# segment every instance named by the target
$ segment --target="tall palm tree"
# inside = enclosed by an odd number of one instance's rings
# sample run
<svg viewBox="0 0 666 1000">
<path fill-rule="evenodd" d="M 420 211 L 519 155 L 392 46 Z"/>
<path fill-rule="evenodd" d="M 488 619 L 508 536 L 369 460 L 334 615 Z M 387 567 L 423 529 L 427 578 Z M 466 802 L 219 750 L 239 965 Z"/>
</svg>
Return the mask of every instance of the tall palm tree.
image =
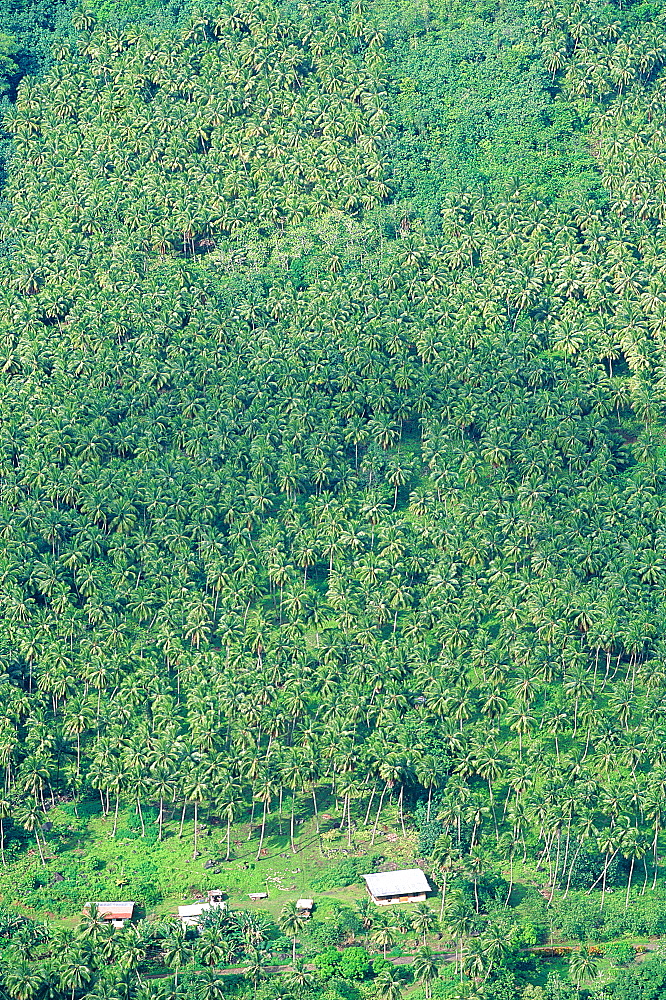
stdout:
<svg viewBox="0 0 666 1000">
<path fill-rule="evenodd" d="M 292 902 L 288 902 L 283 905 L 278 918 L 278 926 L 285 935 L 292 938 L 292 966 L 296 960 L 296 947 L 298 934 L 303 928 L 305 924 L 305 919 L 297 912 L 296 905 Z"/>
<path fill-rule="evenodd" d="M 402 982 L 398 977 L 394 968 L 384 968 L 375 979 L 375 986 L 377 997 L 381 1000 L 401 1000 L 402 994 Z"/>
<path fill-rule="evenodd" d="M 433 930 L 437 923 L 437 915 L 427 904 L 423 903 L 417 905 L 414 912 L 411 917 L 411 926 L 417 934 L 421 935 L 423 948 L 426 946 L 426 937 L 428 932 Z"/>
<path fill-rule="evenodd" d="M 588 949 L 582 947 L 572 952 L 569 961 L 569 975 L 579 990 L 582 980 L 592 981 L 598 973 L 598 964 L 595 958 L 591 954 Z"/>
<path fill-rule="evenodd" d="M 433 953 L 431 949 L 425 946 L 418 949 L 414 957 L 413 966 L 414 976 L 424 987 L 426 1000 L 430 1000 L 432 993 L 432 985 L 439 974 L 438 967 Z"/>
</svg>

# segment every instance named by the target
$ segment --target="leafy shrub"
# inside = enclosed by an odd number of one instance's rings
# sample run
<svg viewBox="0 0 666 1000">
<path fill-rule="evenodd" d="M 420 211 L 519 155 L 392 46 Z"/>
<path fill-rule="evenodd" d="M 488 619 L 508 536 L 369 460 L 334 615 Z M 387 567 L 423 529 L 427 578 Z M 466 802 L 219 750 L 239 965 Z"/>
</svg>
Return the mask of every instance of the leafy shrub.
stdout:
<svg viewBox="0 0 666 1000">
<path fill-rule="evenodd" d="M 373 856 L 369 858 L 345 858 L 319 876 L 312 879 L 313 888 L 320 891 L 342 888 L 355 884 L 359 880 L 360 876 L 377 865 L 380 856 Z"/>
<path fill-rule="evenodd" d="M 346 979 L 361 980 L 366 978 L 371 974 L 372 968 L 372 960 L 365 948 L 356 946 L 345 949 L 341 954 L 339 966 L 341 975 Z"/>
<path fill-rule="evenodd" d="M 666 961 L 659 958 L 652 958 L 641 964 L 620 972 L 616 981 L 611 985 L 610 989 L 613 1000 L 657 1000 L 661 1000 L 666 994 Z"/>
<path fill-rule="evenodd" d="M 627 942 L 621 941 L 617 941 L 606 945 L 603 949 L 604 956 L 610 960 L 613 965 L 622 966 L 626 966 L 633 962 L 636 953 L 634 947 Z"/>
<path fill-rule="evenodd" d="M 338 976 L 350 980 L 361 980 L 367 978 L 372 972 L 372 960 L 365 948 L 355 946 L 340 951 L 334 948 L 327 949 L 314 958 L 314 965 L 322 979 L 327 980 Z"/>
<path fill-rule="evenodd" d="M 601 878 L 606 859 L 601 853 L 581 851 L 574 863 L 572 869 L 570 887 L 575 890 L 580 889 L 590 889 L 596 882 L 596 887 L 601 890 Z M 612 888 L 626 884 L 627 880 L 628 868 L 625 859 L 616 856 L 609 865 L 606 876 L 606 888 Z"/>
<path fill-rule="evenodd" d="M 323 949 L 329 948 L 343 943 L 348 939 L 360 933 L 362 929 L 362 923 L 357 913 L 348 907 L 342 906 L 336 901 L 331 913 L 325 920 L 318 915 L 305 926 L 302 937 L 305 950 L 312 954 L 316 954 Z"/>
<path fill-rule="evenodd" d="M 420 800 L 416 806 L 414 813 L 414 820 L 419 834 L 418 851 L 419 857 L 429 857 L 432 853 L 435 846 L 436 842 L 443 832 L 443 827 L 440 821 L 433 817 L 433 811 L 431 808 L 431 818 L 427 820 L 427 804 Z"/>
<path fill-rule="evenodd" d="M 327 980 L 339 975 L 340 953 L 336 948 L 330 947 L 316 955 L 313 961 L 315 968 L 321 979 Z"/>
</svg>

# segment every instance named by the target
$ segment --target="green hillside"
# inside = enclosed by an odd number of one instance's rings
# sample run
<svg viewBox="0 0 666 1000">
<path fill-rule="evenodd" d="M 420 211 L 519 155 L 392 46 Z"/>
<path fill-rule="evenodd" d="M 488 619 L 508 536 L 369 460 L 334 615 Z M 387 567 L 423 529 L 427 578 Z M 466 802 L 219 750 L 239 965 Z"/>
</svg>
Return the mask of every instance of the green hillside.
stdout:
<svg viewBox="0 0 666 1000">
<path fill-rule="evenodd" d="M 15 5 L 0 12 L 0 51 L 6 51 L 5 180 L 0 218 L 0 725 L 0 984 L 7 1000 L 216 1000 L 223 996 L 336 1000 L 482 997 L 493 1000 L 666 998 L 664 825 L 666 821 L 666 368 L 665 111 L 666 18 L 658 3 L 316 3 L 91 5 L 75 9 Z M 366 902 L 361 874 L 395 867 L 424 867 L 436 897 L 425 905 L 378 910 Z M 196 935 L 170 919 L 216 884 L 229 894 L 229 911 Z M 78 923 L 84 902 L 122 898 L 138 903 L 136 926 L 112 934 L 94 914 Z M 299 895 L 316 899 L 315 918 L 304 923 L 292 906 Z M 248 893 L 269 890 L 268 903 L 250 904 Z"/>
</svg>

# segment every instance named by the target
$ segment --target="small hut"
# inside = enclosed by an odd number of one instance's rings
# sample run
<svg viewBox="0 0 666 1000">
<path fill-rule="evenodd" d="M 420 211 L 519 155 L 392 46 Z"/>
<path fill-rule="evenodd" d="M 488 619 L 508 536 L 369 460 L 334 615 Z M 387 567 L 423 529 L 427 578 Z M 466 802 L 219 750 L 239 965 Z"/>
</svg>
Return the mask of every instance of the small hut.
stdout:
<svg viewBox="0 0 666 1000">
<path fill-rule="evenodd" d="M 84 906 L 84 911 L 90 913 L 91 907 L 95 907 L 100 918 L 106 922 L 111 924 L 114 928 L 120 929 L 124 927 L 125 922 L 131 920 L 133 916 L 135 904 L 134 902 L 115 902 L 99 901 L 97 902 L 87 902 Z"/>
<path fill-rule="evenodd" d="M 301 898 L 296 901 L 296 908 L 297 914 L 301 917 L 309 918 L 312 914 L 314 903 L 313 899 Z"/>
<path fill-rule="evenodd" d="M 211 910 L 222 910 L 226 909 L 226 903 L 221 901 L 217 902 L 212 902 L 184 905 L 178 907 L 178 916 L 181 922 L 184 927 L 197 927 L 200 923 L 202 915 Z"/>
</svg>

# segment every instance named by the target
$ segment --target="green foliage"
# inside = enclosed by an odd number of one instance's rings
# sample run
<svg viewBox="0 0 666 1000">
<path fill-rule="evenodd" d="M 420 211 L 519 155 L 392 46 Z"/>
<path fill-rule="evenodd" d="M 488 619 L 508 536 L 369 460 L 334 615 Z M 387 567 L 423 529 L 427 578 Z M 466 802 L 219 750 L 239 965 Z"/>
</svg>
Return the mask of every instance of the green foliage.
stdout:
<svg viewBox="0 0 666 1000">
<path fill-rule="evenodd" d="M 626 941 L 617 941 L 604 946 L 603 951 L 603 955 L 607 958 L 615 965 L 622 966 L 626 966 L 634 961 L 636 954 L 635 948 Z"/>
<path fill-rule="evenodd" d="M 338 976 L 348 980 L 362 980 L 367 978 L 373 971 L 372 961 L 367 951 L 363 947 L 353 946 L 339 950 L 332 948 L 327 949 L 316 956 L 313 961 L 319 976 L 323 979 L 331 979 Z"/>
<path fill-rule="evenodd" d="M 147 908 L 202 885 L 202 868 L 171 866 L 170 839 L 183 828 L 196 863 L 206 834 L 219 859 L 245 841 L 256 855 L 246 878 L 265 876 L 266 854 L 285 852 L 307 822 L 315 850 L 346 839 L 349 858 L 322 867 L 308 888 L 321 892 L 353 886 L 390 843 L 403 860 L 430 853 L 445 915 L 469 973 L 510 995 L 526 948 L 549 930 L 583 941 L 662 933 L 665 771 L 666 387 L 663 353 L 666 320 L 663 24 L 650 4 L 540 7 L 517 2 L 376 3 L 369 5 L 231 4 L 181 17 L 177 8 L 92 1 L 70 29 L 54 7 L 12 9 L 0 41 L 0 73 L 10 86 L 31 66 L 43 76 L 22 82 L 5 123 L 13 140 L 0 262 L 0 730 L 2 847 L 9 865 L 2 892 L 43 913 L 72 914 L 86 901 L 120 889 Z M 333 947 L 358 939 L 375 917 L 342 907 L 302 929 L 302 954 L 315 955 L 320 975 L 351 994 L 384 965 L 362 949 Z M 205 928 L 209 962 L 242 957 L 251 966 L 244 990 L 259 997 L 266 944 L 286 946 L 271 923 L 231 913 Z M 198 989 L 192 941 L 167 928 L 153 931 L 145 957 L 130 936 L 108 959 L 183 966 L 187 995 Z M 554 897 L 507 911 L 518 869 Z M 106 845 L 107 867 L 68 859 L 93 826 Z M 568 999 L 574 987 L 550 976 L 543 996 Z"/>
<path fill-rule="evenodd" d="M 9 88 L 12 81 L 18 74 L 18 66 L 14 58 L 18 52 L 18 45 L 16 39 L 10 35 L 0 31 L 0 94 L 6 93 Z"/>
<path fill-rule="evenodd" d="M 666 963 L 662 959 L 654 957 L 630 969 L 622 970 L 609 991 L 614 1000 L 662 1000 L 666 995 Z"/>
<path fill-rule="evenodd" d="M 583 850 L 579 852 L 574 864 L 572 865 L 570 887 L 574 889 L 587 889 L 598 883 L 604 869 L 606 860 L 602 854 Z M 606 885 L 612 888 L 626 883 L 628 866 L 624 860 L 617 857 L 607 866 Z"/>
<path fill-rule="evenodd" d="M 433 227 L 447 193 L 476 187 L 496 195 L 520 184 L 526 196 L 577 204 L 594 194 L 604 200 L 598 168 L 588 148 L 586 128 L 575 105 L 560 95 L 554 101 L 552 82 L 544 62 L 538 36 L 536 10 L 524 4 L 427 4 L 420 8 L 402 3 L 388 6 L 377 0 L 376 15 L 390 39 L 392 118 L 396 136 L 392 153 L 399 202 L 403 211 L 423 217 Z"/>
<path fill-rule="evenodd" d="M 345 887 L 357 883 L 361 875 L 375 868 L 378 862 L 378 855 L 358 858 L 352 857 L 343 858 L 334 865 L 326 868 L 321 874 L 313 879 L 313 888 L 322 891 Z"/>
<path fill-rule="evenodd" d="M 418 854 L 419 857 L 429 857 L 432 853 L 435 847 L 436 842 L 443 832 L 443 828 L 441 822 L 434 818 L 437 809 L 431 811 L 431 817 L 428 821 L 427 814 L 427 804 L 422 801 L 418 802 L 414 811 L 414 821 L 419 833 Z"/>
</svg>

